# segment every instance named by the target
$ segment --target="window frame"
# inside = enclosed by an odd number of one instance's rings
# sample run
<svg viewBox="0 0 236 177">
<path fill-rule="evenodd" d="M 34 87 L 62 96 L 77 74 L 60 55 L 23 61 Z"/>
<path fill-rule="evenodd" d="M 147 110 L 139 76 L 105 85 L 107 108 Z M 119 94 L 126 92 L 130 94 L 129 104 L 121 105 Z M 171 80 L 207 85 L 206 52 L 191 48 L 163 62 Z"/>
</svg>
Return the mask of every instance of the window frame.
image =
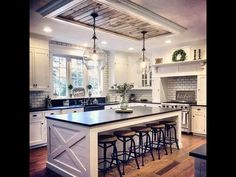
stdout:
<svg viewBox="0 0 236 177">
<path fill-rule="evenodd" d="M 82 56 L 67 55 L 54 53 L 51 53 L 50 56 L 50 93 L 50 97 L 57 99 L 67 98 L 66 99 L 70 98 L 69 95 L 70 94 L 68 88 L 66 88 L 66 96 L 54 96 L 53 93 L 53 58 L 54 56 L 61 57 L 65 57 L 66 59 L 66 66 L 67 70 L 66 74 L 67 74 L 66 78 L 66 82 L 68 86 L 71 82 L 72 84 L 71 70 L 70 66 L 71 62 L 71 59 L 77 59 L 82 60 Z M 83 67 L 83 86 L 85 90 L 85 94 L 87 93 L 87 89 L 86 86 L 87 86 L 89 82 L 88 81 L 88 70 L 87 70 L 85 65 L 83 64 L 82 63 Z M 98 69 L 99 75 L 98 79 L 99 85 L 99 90 L 102 92 L 97 96 L 101 96 L 101 93 L 103 93 L 103 83 L 100 82 L 103 80 L 103 71 Z"/>
</svg>

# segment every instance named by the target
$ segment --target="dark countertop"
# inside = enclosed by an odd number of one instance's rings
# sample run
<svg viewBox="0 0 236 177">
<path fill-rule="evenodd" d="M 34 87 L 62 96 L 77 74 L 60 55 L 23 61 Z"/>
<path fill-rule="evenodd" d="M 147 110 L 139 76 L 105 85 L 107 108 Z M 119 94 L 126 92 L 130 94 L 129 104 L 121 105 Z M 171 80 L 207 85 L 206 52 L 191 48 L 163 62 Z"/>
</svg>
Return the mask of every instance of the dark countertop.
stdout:
<svg viewBox="0 0 236 177">
<path fill-rule="evenodd" d="M 203 105 L 195 104 L 190 104 L 190 106 L 198 106 L 207 107 L 207 105 Z"/>
<path fill-rule="evenodd" d="M 70 106 L 66 106 L 52 107 L 46 108 L 48 107 L 33 108 L 32 107 L 29 111 L 31 112 L 44 111 L 56 110 L 67 109 L 79 108 L 83 108 L 85 106 L 77 105 L 74 105 Z"/>
<path fill-rule="evenodd" d="M 48 108 L 46 107 L 32 108 L 31 107 L 29 111 L 31 112 L 44 111 L 56 110 L 67 109 L 79 108 L 83 108 L 85 106 L 79 105 L 73 105 L 69 106 L 65 106 L 53 107 Z M 116 105 L 120 103 L 118 102 L 110 102 L 108 103 L 99 103 L 99 105 L 105 105 L 103 106 L 110 105 Z M 146 102 L 136 101 L 134 102 L 129 102 L 132 103 L 142 103 L 146 104 L 145 103 L 155 104 L 159 104 L 161 103 L 151 102 Z"/>
<path fill-rule="evenodd" d="M 116 113 L 114 109 L 105 110 L 101 110 L 88 112 L 70 113 L 68 114 L 54 115 L 46 116 L 46 118 L 51 119 L 53 119 L 66 122 L 78 124 L 86 126 L 92 126 L 109 123 L 119 121 L 123 121 L 129 119 L 139 118 L 139 117 L 155 115 L 165 113 L 177 111 L 181 110 L 182 109 L 157 108 L 138 106 L 134 107 L 130 107 L 133 109 L 133 113 Z"/>
<path fill-rule="evenodd" d="M 207 156 L 206 149 L 206 144 L 203 145 L 193 150 L 189 153 L 189 155 L 194 157 L 206 160 Z"/>
</svg>

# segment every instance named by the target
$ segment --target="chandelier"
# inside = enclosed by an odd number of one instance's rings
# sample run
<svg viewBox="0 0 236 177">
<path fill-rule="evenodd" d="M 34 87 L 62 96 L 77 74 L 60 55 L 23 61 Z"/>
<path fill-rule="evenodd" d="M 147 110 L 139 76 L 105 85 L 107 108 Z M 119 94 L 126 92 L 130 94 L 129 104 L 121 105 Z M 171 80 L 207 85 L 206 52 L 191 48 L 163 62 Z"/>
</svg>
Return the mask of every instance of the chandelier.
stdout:
<svg viewBox="0 0 236 177">
<path fill-rule="evenodd" d="M 96 45 L 97 36 L 96 35 L 96 30 L 95 32 L 96 27 L 95 23 L 96 21 L 96 17 L 98 17 L 98 14 L 96 12 L 92 12 L 91 15 L 93 19 L 93 38 L 92 36 L 93 44 L 93 48 L 86 48 L 85 52 L 84 50 L 83 59 L 84 63 L 87 69 L 92 69 L 96 67 L 98 67 L 100 69 L 104 69 L 106 58 L 106 54 L 103 50 L 99 49 Z"/>
<path fill-rule="evenodd" d="M 143 43 L 142 54 L 138 61 L 138 73 L 146 74 L 150 72 L 151 70 L 151 64 L 150 59 L 145 56 L 145 35 L 147 32 L 148 31 L 143 31 L 141 32 L 143 35 Z"/>
</svg>

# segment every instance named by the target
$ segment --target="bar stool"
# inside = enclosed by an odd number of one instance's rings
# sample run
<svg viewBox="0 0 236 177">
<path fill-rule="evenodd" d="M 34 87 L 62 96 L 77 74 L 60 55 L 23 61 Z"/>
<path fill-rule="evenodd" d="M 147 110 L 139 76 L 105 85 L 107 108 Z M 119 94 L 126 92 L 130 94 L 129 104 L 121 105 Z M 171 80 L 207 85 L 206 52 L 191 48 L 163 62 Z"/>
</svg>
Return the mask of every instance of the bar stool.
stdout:
<svg viewBox="0 0 236 177">
<path fill-rule="evenodd" d="M 165 124 L 155 123 L 149 123 L 151 124 L 147 124 L 146 126 L 151 128 L 152 130 L 152 145 L 153 149 L 155 144 L 156 146 L 156 148 L 158 152 L 158 158 L 160 161 L 160 151 L 161 147 L 163 147 L 165 151 L 166 155 L 168 155 L 167 149 L 166 147 L 165 130 Z"/>
<path fill-rule="evenodd" d="M 122 177 L 121 171 L 120 170 L 118 158 L 117 153 L 117 149 L 116 145 L 117 137 L 113 135 L 99 135 L 98 138 L 98 146 L 102 148 L 103 150 L 103 158 L 101 158 L 97 159 L 101 162 L 97 163 L 99 164 L 103 163 L 103 168 L 99 168 L 99 170 L 103 173 L 103 177 L 105 177 L 106 172 L 111 168 L 112 164 L 113 164 L 117 167 L 120 177 Z M 113 147 L 113 150 L 111 158 L 108 158 L 107 155 L 107 149 L 111 147 Z M 111 164 L 109 165 L 111 166 L 107 167 L 107 163 Z M 113 163 L 114 159 L 116 163 Z M 111 159 L 111 161 L 107 160 L 110 159 Z"/>
<path fill-rule="evenodd" d="M 176 130 L 176 122 L 174 121 L 163 121 L 159 122 L 165 124 L 165 128 L 167 133 L 166 134 L 166 144 L 169 144 L 170 148 L 170 152 L 172 153 L 172 144 L 174 144 L 175 143 L 178 150 L 179 150 L 178 140 Z"/>
<path fill-rule="evenodd" d="M 135 142 L 133 138 L 136 133 L 134 131 L 130 130 L 118 130 L 120 131 L 115 131 L 114 134 L 122 143 L 123 141 L 123 151 L 118 151 L 118 157 L 121 156 L 123 156 L 122 160 L 121 160 L 118 158 L 123 164 L 123 173 L 121 174 L 125 175 L 124 168 L 124 164 L 128 162 L 130 157 L 130 156 L 134 158 L 135 158 L 136 163 L 137 167 L 137 169 L 139 169 L 139 165 L 137 159 L 137 155 L 135 149 Z M 128 152 L 126 149 L 126 142 L 130 142 L 129 141 L 131 142 L 131 145 Z M 131 153 L 135 154 L 133 155 L 135 156 L 131 156 Z M 128 154 L 128 159 L 126 159 L 126 158 Z"/>
<path fill-rule="evenodd" d="M 142 166 L 144 166 L 143 158 L 145 154 L 147 149 L 149 149 L 152 156 L 153 161 L 154 159 L 154 158 L 152 150 L 151 139 L 149 133 L 151 130 L 151 128 L 150 127 L 142 126 L 134 126 L 136 127 L 131 127 L 131 130 L 136 132 L 138 134 L 136 134 L 139 138 L 139 143 L 135 149 L 138 149 L 138 156 L 141 156 L 142 158 Z M 146 141 L 144 146 L 143 139 L 144 135 L 146 137 Z M 143 151 L 144 150 L 146 151 Z"/>
</svg>

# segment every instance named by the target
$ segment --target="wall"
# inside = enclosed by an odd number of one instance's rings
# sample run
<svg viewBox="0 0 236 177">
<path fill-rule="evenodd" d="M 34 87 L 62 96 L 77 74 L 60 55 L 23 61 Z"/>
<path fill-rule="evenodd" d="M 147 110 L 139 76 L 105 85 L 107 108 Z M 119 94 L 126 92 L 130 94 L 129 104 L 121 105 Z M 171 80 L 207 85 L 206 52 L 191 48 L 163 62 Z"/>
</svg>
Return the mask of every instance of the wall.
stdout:
<svg viewBox="0 0 236 177">
<path fill-rule="evenodd" d="M 185 76 L 181 77 L 170 77 L 166 78 L 167 80 L 167 99 L 168 101 L 177 99 L 176 98 L 176 91 L 179 90 L 194 90 L 195 92 L 195 98 L 197 98 L 197 76 Z"/>
<path fill-rule="evenodd" d="M 201 39 L 203 40 L 191 41 L 187 42 L 178 44 L 176 45 L 171 45 L 163 47 L 158 48 L 154 51 L 152 51 L 152 62 L 155 63 L 154 60 L 156 58 L 163 58 L 163 63 L 167 63 L 172 62 L 172 55 L 175 50 L 179 49 L 183 49 L 186 53 L 186 60 L 193 60 L 194 49 L 201 49 L 201 59 L 206 59 L 206 41 L 205 39 Z"/>
<path fill-rule="evenodd" d="M 137 70 L 136 63 L 139 56 L 138 54 L 122 52 L 110 51 L 108 53 L 108 61 L 107 66 L 104 70 L 104 96 L 109 96 L 111 102 L 112 101 L 119 101 L 120 99 L 119 93 L 115 93 L 117 92 L 113 90 L 109 90 L 111 89 L 110 87 L 116 83 L 116 79 L 118 79 L 119 79 L 121 83 L 127 82 L 130 83 L 134 83 L 135 87 L 141 86 L 141 75 L 140 78 L 140 82 L 137 76 Z M 152 91 L 150 90 L 133 90 L 128 92 L 128 98 L 130 93 L 134 93 L 136 95 L 136 99 L 139 100 L 143 98 L 147 99 L 151 101 L 152 99 Z M 121 70 L 116 70 L 116 71 L 119 75 L 121 71 L 123 73 L 117 78 L 115 77 L 115 71 L 113 67 L 114 67 L 114 62 L 117 61 L 118 59 L 118 63 L 122 63 L 120 64 L 126 63 L 127 67 L 123 67 L 119 68 Z M 114 72 L 114 73 L 112 73 L 110 72 Z"/>
<path fill-rule="evenodd" d="M 47 92 L 37 91 L 33 91 L 35 92 L 30 92 L 29 99 L 30 97 L 30 107 L 35 108 L 41 107 L 45 107 L 46 106 L 45 103 L 45 98 L 49 95 L 49 91 Z"/>
</svg>

